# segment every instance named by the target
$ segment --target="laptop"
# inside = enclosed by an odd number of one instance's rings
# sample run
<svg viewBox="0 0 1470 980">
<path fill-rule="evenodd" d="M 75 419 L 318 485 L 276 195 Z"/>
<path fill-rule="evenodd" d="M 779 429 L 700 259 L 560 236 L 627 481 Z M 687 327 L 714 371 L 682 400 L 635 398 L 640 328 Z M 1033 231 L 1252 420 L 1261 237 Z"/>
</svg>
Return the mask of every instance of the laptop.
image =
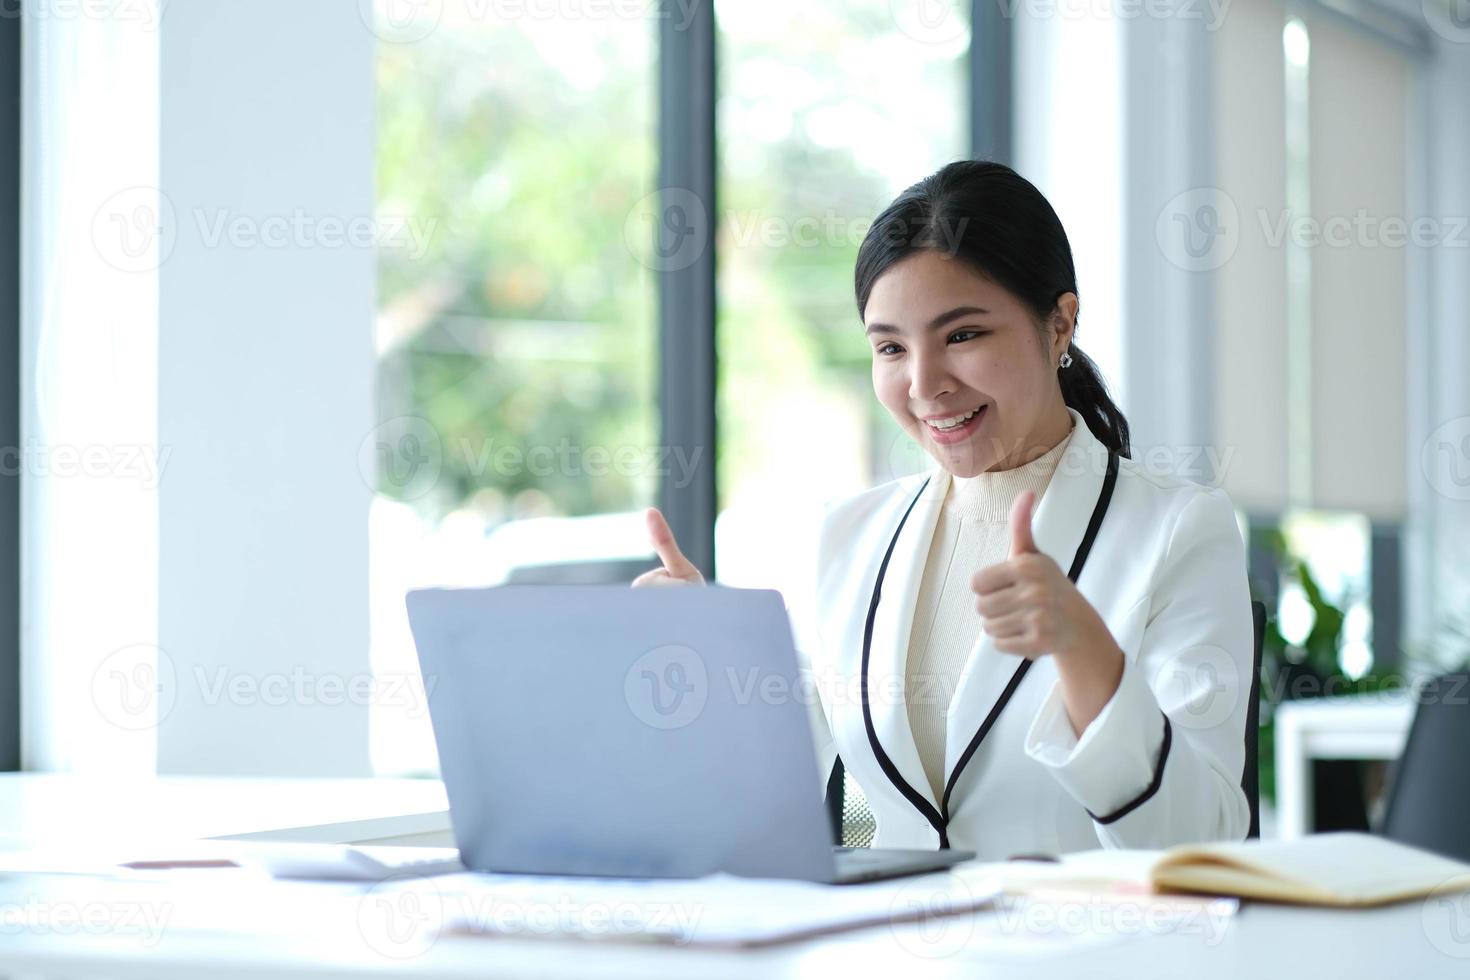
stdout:
<svg viewBox="0 0 1470 980">
<path fill-rule="evenodd" d="M 484 589 L 433 589 L 410 592 L 406 603 L 425 685 L 455 839 L 465 868 L 486 872 L 652 878 L 691 878 L 713 873 L 834 883 L 867 881 L 939 870 L 974 856 L 969 852 L 835 847 L 809 722 L 814 687 L 801 684 L 791 626 L 779 592 L 719 586 L 633 589 L 625 585 L 505 586 Z"/>
</svg>

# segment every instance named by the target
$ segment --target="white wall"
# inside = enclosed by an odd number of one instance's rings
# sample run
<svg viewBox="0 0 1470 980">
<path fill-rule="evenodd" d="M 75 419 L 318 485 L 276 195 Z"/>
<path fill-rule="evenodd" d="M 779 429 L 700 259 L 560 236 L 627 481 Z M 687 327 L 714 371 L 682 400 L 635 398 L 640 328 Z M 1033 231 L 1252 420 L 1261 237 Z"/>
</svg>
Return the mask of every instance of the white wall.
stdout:
<svg viewBox="0 0 1470 980">
<path fill-rule="evenodd" d="M 1261 231 L 1257 214 L 1282 215 L 1287 208 L 1285 64 L 1282 36 L 1287 12 L 1274 0 L 1236 0 L 1214 38 L 1214 90 L 1211 101 L 1221 133 L 1251 133 L 1251 140 L 1217 140 L 1215 185 L 1234 211 L 1235 234 L 1221 237 L 1214 280 L 1214 314 L 1218 319 L 1211 369 L 1217 380 L 1214 404 L 1214 439 L 1233 454 L 1222 483 L 1235 504 L 1248 514 L 1273 513 L 1288 499 L 1290 490 L 1290 327 L 1288 315 L 1288 262 L 1281 245 L 1271 243 Z"/>
<path fill-rule="evenodd" d="M 1470 621 L 1470 577 L 1465 556 L 1470 555 L 1470 486 L 1463 481 L 1470 472 L 1470 293 L 1470 247 L 1437 247 L 1425 253 L 1424 344 L 1417 367 L 1426 383 L 1410 390 L 1417 403 L 1411 414 L 1408 450 L 1411 560 L 1408 592 L 1411 642 L 1424 649 L 1435 640 L 1448 613 Z M 1427 123 L 1425 187 L 1429 213 L 1452 218 L 1470 216 L 1470 181 L 1465 164 L 1470 154 L 1470 34 L 1456 40 L 1436 35 L 1435 53 L 1421 85 Z"/>
<path fill-rule="evenodd" d="M 1078 342 L 1099 363 L 1133 428 L 1134 458 L 1146 458 L 1154 446 L 1164 451 L 1156 460 L 1190 478 L 1208 481 L 1216 476 L 1207 456 L 1192 450 L 1215 445 L 1212 376 L 1197 369 L 1213 356 L 1215 333 L 1212 275 L 1190 270 L 1158 243 L 1157 219 L 1181 196 L 1212 185 L 1215 179 L 1211 117 L 1211 44 L 1219 24 L 1215 7 L 1182 1 L 1129 7 L 1126 15 L 1111 16 L 1112 6 L 1066 0 L 1058 5 L 1023 5 L 1016 23 L 1016 167 L 1044 191 L 1057 209 L 1072 242 L 1083 302 Z"/>
<path fill-rule="evenodd" d="M 194 0 L 104 8 L 93 5 L 38 5 L 27 12 L 23 336 L 23 443 L 36 446 L 23 475 L 24 766 L 52 770 L 368 775 L 368 489 L 358 458 L 375 420 L 374 287 L 375 43 L 356 3 Z M 61 466 L 56 449 L 81 456 Z"/>
<path fill-rule="evenodd" d="M 1216 338 L 1215 281 L 1211 272 L 1198 270 L 1172 239 L 1175 216 L 1193 220 L 1196 208 L 1212 201 L 1208 190 L 1216 185 L 1212 76 L 1217 24 L 1209 6 L 1182 1 L 1142 8 L 1162 11 L 1164 16 L 1136 16 L 1121 21 L 1124 79 L 1121 95 L 1125 136 L 1123 157 L 1124 301 L 1123 357 L 1129 382 L 1123 407 L 1133 431 L 1134 459 L 1148 459 L 1156 448 L 1167 466 L 1189 479 L 1210 483 L 1217 476 L 1203 448 L 1216 446 L 1213 372 L 1201 368 L 1212 363 Z"/>
<path fill-rule="evenodd" d="M 295 0 L 171 0 L 162 26 L 160 183 L 178 218 L 178 242 L 160 274 L 159 365 L 159 438 L 174 454 L 159 500 L 159 646 L 173 662 L 179 697 L 159 731 L 158 767 L 161 772 L 367 774 L 367 704 L 351 693 L 369 682 L 366 520 L 371 493 L 358 468 L 358 447 L 374 425 L 374 250 L 342 241 L 345 224 L 373 221 L 375 152 L 374 41 L 354 3 L 302 3 Z M 238 230 L 212 240 L 220 221 Z"/>
<path fill-rule="evenodd" d="M 1127 401 L 1128 369 L 1123 353 L 1124 316 L 1121 283 L 1124 263 L 1123 222 L 1122 24 L 1110 17 L 1083 15 L 1076 5 L 1020 5 L 1014 31 L 1015 115 L 1015 168 L 1047 196 L 1067 232 L 1076 266 L 1080 301 L 1077 343 L 1099 365 L 1115 396 Z"/>
</svg>

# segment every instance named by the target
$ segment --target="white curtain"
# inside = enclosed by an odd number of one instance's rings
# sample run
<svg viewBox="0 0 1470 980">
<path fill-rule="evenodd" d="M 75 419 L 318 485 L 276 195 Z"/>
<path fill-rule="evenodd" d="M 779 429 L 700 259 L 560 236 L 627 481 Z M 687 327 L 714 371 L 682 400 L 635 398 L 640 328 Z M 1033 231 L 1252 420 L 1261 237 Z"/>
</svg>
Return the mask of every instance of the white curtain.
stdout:
<svg viewBox="0 0 1470 980">
<path fill-rule="evenodd" d="M 66 15 L 53 5 L 28 8 L 24 25 L 22 428 L 22 562 L 23 765 L 26 769 L 102 773 L 153 772 L 156 722 L 172 690 L 157 661 L 157 490 L 165 457 L 156 440 L 157 265 L 167 242 L 158 188 L 158 0 L 120 0 L 106 10 L 84 3 Z"/>
</svg>

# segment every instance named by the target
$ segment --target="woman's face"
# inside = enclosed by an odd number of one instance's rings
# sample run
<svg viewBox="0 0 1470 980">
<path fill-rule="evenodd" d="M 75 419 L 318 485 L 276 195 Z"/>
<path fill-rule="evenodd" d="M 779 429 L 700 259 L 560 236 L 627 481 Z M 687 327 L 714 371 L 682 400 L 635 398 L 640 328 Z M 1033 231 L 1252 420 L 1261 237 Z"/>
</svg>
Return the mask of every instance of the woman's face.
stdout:
<svg viewBox="0 0 1470 980">
<path fill-rule="evenodd" d="M 1064 294 L 1047 332 L 1046 344 L 1030 311 L 1016 297 L 962 261 L 935 251 L 920 251 L 895 263 L 875 281 L 865 311 L 865 327 L 872 352 L 874 393 L 902 428 L 951 473 L 963 477 L 1019 466 L 1056 445 L 1070 431 L 1071 420 L 1063 401 L 1057 376 L 1058 359 L 1070 340 L 1077 308 L 1075 293 Z M 938 426 L 934 423 L 975 412 L 959 425 Z"/>
</svg>

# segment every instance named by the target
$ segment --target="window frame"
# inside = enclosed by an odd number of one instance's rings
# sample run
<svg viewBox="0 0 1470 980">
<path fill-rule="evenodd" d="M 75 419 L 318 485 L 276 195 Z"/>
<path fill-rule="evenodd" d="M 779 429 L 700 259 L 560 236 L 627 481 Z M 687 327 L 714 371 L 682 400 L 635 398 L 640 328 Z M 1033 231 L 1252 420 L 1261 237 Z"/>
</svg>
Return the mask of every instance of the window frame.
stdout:
<svg viewBox="0 0 1470 980">
<path fill-rule="evenodd" d="M 0 140 L 0 372 L 9 381 L 0 385 L 0 449 L 7 457 L 0 460 L 0 526 L 5 544 L 0 550 L 0 771 L 15 771 L 21 768 L 20 669 L 20 468 L 16 463 L 20 441 L 20 240 L 22 17 L 0 17 L 0 132 L 10 138 Z"/>
<path fill-rule="evenodd" d="M 715 580 L 714 526 L 717 513 L 716 430 L 716 262 L 714 236 L 716 208 L 716 28 L 713 0 L 698 0 L 682 15 L 673 0 L 661 0 L 658 13 L 658 148 L 661 213 L 693 197 L 703 205 L 702 247 L 692 263 L 658 273 L 658 402 L 662 449 L 694 462 L 686 484 L 678 488 L 663 480 L 658 491 L 659 505 L 684 553 L 709 581 Z"/>
<path fill-rule="evenodd" d="M 705 206 L 705 247 L 691 265 L 659 273 L 658 405 L 662 447 L 697 461 L 686 485 L 675 488 L 666 481 L 659 487 L 659 504 L 682 550 L 708 580 L 716 578 L 714 528 L 717 512 L 717 376 L 716 241 L 718 145 L 716 127 L 718 27 L 712 2 L 699 0 L 682 16 L 671 0 L 661 0 L 659 11 L 659 122 L 658 127 L 659 187 L 671 197 L 662 206 L 671 208 L 689 192 Z M 994 4 L 972 0 L 970 11 L 972 29 L 967 61 L 971 156 L 1011 163 L 1014 147 L 1013 73 L 1014 25 Z"/>
</svg>

